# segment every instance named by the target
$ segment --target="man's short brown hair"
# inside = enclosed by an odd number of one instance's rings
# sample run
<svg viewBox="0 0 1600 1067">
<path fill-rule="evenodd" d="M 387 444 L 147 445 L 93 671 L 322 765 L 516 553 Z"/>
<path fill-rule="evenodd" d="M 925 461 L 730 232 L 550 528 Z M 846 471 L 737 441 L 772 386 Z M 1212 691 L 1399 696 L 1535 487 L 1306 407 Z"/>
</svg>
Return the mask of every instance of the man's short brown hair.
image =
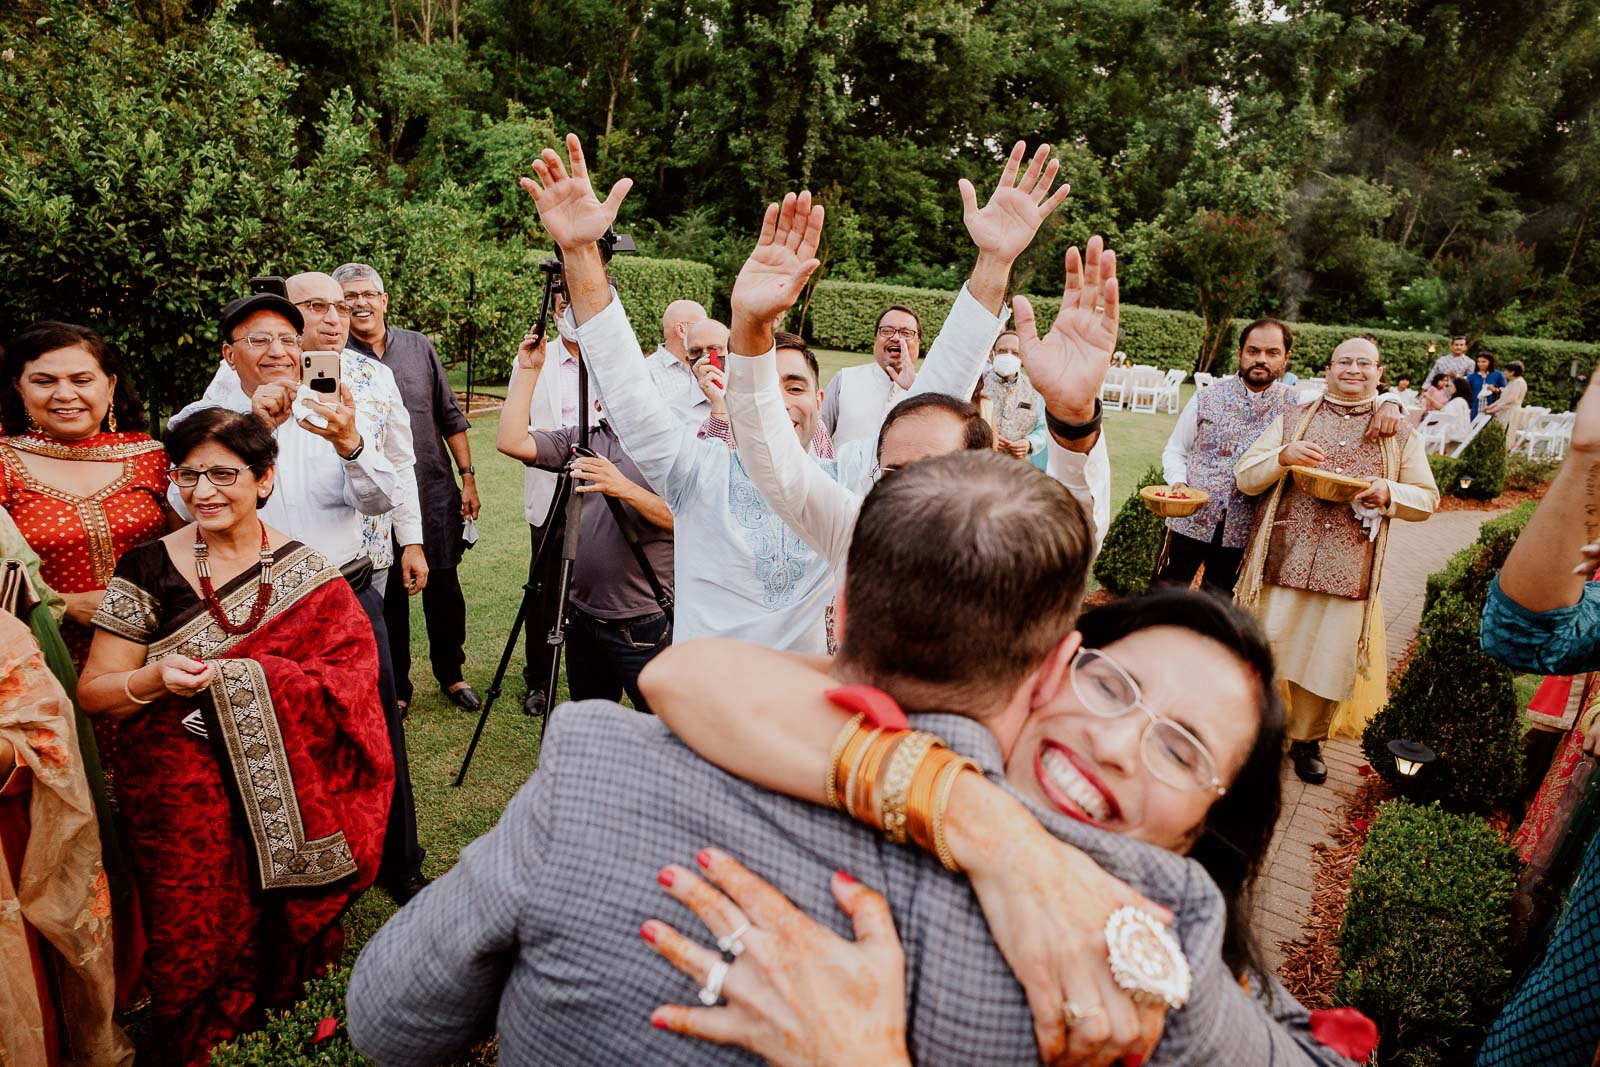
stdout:
<svg viewBox="0 0 1600 1067">
<path fill-rule="evenodd" d="M 1064 486 L 1030 466 L 993 452 L 958 452 L 914 462 L 878 484 L 862 504 L 848 556 L 844 637 L 838 658 L 853 678 L 893 690 L 910 709 L 976 712 L 1009 694 L 1075 626 L 1094 543 L 1082 508 Z"/>
</svg>

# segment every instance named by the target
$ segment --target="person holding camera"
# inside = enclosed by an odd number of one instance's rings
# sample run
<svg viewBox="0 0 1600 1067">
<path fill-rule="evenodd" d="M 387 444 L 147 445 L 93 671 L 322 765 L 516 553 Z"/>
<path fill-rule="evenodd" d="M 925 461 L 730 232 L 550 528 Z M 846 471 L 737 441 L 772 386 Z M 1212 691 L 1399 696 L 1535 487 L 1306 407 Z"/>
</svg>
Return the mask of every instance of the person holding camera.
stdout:
<svg viewBox="0 0 1600 1067">
<path fill-rule="evenodd" d="M 645 665 L 672 641 L 672 619 L 653 588 L 645 564 L 669 598 L 673 576 L 673 514 L 663 499 L 652 490 L 605 418 L 591 429 L 587 451 L 579 447 L 579 427 L 573 423 L 554 430 L 529 429 L 529 413 L 546 358 L 545 340 L 531 329 L 518 347 L 515 373 L 499 416 L 496 447 L 503 454 L 543 471 L 570 471 L 576 493 L 601 494 L 617 503 L 589 500 L 582 511 L 578 554 L 573 568 L 565 646 L 568 686 L 572 700 L 595 699 L 618 701 L 625 690 L 637 710 L 650 711 L 636 683 Z M 624 524 L 630 525 L 645 559 L 643 564 L 633 553 Z M 559 604 L 541 614 L 553 615 Z"/>
</svg>

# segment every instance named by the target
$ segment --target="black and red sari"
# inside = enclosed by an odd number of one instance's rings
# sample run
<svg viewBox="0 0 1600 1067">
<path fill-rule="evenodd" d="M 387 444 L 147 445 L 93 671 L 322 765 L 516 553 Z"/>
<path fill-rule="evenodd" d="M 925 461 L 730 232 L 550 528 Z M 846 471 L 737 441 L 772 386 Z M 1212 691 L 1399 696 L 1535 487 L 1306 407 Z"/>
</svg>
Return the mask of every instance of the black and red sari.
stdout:
<svg viewBox="0 0 1600 1067">
<path fill-rule="evenodd" d="M 371 625 L 340 573 L 317 552 L 291 541 L 275 553 L 271 604 L 257 629 L 239 638 L 223 632 L 158 540 L 130 551 L 120 559 L 95 624 L 148 647 L 148 661 L 175 654 L 209 661 L 216 669 L 209 688 L 191 701 L 168 696 L 118 725 L 124 748 L 117 781 L 149 938 L 147 974 L 159 1047 L 176 1063 L 205 1063 L 211 1046 L 258 1024 L 263 1010 L 287 1005 L 301 982 L 338 958 L 343 945 L 339 915 L 376 878 L 393 784 L 393 761 L 379 699 L 377 650 Z M 257 595 L 258 571 L 251 569 L 217 591 L 230 619 L 246 620 Z"/>
</svg>

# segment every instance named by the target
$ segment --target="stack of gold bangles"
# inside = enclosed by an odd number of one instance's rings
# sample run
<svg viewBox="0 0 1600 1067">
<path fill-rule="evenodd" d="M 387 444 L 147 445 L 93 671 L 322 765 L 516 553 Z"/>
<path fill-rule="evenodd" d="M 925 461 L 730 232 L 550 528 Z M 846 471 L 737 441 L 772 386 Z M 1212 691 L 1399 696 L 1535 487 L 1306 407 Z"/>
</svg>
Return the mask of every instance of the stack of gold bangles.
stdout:
<svg viewBox="0 0 1600 1067">
<path fill-rule="evenodd" d="M 945 813 L 956 778 L 964 771 L 982 772 L 976 763 L 949 750 L 937 736 L 923 731 L 864 727 L 865 716 L 857 713 L 837 736 L 829 761 L 825 783 L 825 802 L 866 824 L 881 829 L 892 842 L 904 843 L 908 840 L 934 855 L 951 871 L 960 871 L 945 840 Z"/>
</svg>

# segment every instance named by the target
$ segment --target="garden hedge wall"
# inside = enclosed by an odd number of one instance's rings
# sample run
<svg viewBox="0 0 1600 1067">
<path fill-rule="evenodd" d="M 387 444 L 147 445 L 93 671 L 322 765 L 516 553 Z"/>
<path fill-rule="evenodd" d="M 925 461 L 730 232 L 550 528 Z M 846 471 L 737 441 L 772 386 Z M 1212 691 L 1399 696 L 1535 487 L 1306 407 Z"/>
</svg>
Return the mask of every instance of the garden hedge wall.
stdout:
<svg viewBox="0 0 1600 1067">
<path fill-rule="evenodd" d="M 821 281 L 815 288 L 806 323 L 806 335 L 820 347 L 862 352 L 871 350 L 875 319 L 884 306 L 901 303 L 916 310 L 923 320 L 925 352 L 954 300 L 955 292 L 858 282 Z M 1321 375 L 1336 344 L 1358 334 L 1375 336 L 1384 353 L 1390 379 L 1409 374 L 1419 388 L 1434 359 L 1426 351 L 1430 341 L 1446 352 L 1450 338 L 1444 335 L 1340 325 L 1296 323 L 1291 369 L 1304 377 Z M 1600 345 L 1510 337 L 1484 337 L 1480 343 L 1494 353 L 1501 364 L 1520 359 L 1525 365 L 1529 388 L 1528 403 L 1563 411 L 1571 405 L 1570 365 L 1575 358 L 1591 370 L 1600 359 Z M 1166 368 L 1192 369 L 1203 335 L 1200 319 L 1191 312 L 1122 305 L 1120 348 L 1135 362 Z M 1052 321 L 1059 307 L 1059 297 L 1029 297 L 1042 324 Z M 1214 373 L 1230 373 L 1234 362 L 1231 349 Z"/>
<path fill-rule="evenodd" d="M 1364 1012 L 1378 1025 L 1382 1064 L 1409 1067 L 1436 1067 L 1469 1063 L 1508 991 L 1510 973 L 1505 963 L 1516 855 L 1484 819 L 1393 800 L 1381 805 L 1352 876 L 1339 945 L 1342 973 L 1335 1000 Z"/>
</svg>

